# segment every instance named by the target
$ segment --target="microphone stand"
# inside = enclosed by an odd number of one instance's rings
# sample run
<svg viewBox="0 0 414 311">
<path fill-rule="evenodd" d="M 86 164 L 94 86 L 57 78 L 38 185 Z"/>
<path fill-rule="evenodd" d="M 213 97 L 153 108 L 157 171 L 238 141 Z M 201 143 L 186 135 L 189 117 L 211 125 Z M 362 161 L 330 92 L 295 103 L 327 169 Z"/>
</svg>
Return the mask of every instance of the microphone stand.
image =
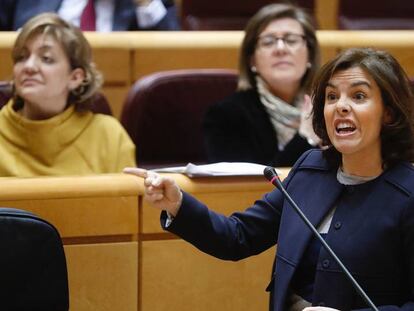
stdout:
<svg viewBox="0 0 414 311">
<path fill-rule="evenodd" d="M 270 167 L 266 167 L 264 170 L 264 176 L 275 186 L 279 189 L 288 201 L 295 211 L 305 223 L 308 227 L 322 244 L 326 250 L 334 259 L 348 278 L 358 293 L 364 300 L 370 308 L 371 308 L 375 311 L 378 311 L 378 309 L 365 292 L 351 274 L 335 253 L 325 241 L 320 234 L 293 200 L 285 189 L 278 176 L 274 168 Z"/>
</svg>

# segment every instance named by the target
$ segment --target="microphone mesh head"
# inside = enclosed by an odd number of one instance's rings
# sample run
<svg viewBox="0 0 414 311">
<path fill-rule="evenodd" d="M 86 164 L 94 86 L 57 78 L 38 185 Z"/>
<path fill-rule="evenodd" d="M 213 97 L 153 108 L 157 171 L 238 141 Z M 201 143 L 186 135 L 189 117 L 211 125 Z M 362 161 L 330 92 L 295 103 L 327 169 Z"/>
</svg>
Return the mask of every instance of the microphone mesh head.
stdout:
<svg viewBox="0 0 414 311">
<path fill-rule="evenodd" d="M 277 174 L 274 168 L 269 166 L 267 166 L 266 168 L 265 166 L 264 172 L 263 172 L 266 179 L 270 181 L 275 177 L 277 177 Z"/>
</svg>

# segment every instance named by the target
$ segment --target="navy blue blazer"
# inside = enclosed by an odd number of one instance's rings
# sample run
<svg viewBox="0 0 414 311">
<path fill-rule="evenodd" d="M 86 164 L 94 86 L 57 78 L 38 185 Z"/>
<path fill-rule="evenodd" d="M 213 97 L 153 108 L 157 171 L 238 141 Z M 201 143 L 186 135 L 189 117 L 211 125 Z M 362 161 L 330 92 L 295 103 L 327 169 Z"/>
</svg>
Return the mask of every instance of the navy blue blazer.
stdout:
<svg viewBox="0 0 414 311">
<path fill-rule="evenodd" d="M 31 17 L 44 12 L 57 12 L 61 4 L 62 0 L 0 0 L 0 30 L 16 30 L 22 27 Z M 113 31 L 132 30 L 139 30 L 135 10 L 135 5 L 132 0 L 115 0 L 115 6 L 113 26 Z M 172 0 L 163 0 L 164 5 L 167 7 L 167 15 L 154 29 L 167 30 L 177 30 L 179 27 Z"/>
<path fill-rule="evenodd" d="M 307 152 L 299 159 L 284 182 L 290 194 L 316 227 L 335 205 L 336 209 L 326 240 L 376 305 L 383 311 L 400 310 L 414 310 L 414 167 L 409 163 L 401 163 L 386 171 L 376 179 L 357 186 L 345 186 L 339 183 L 336 178 L 337 168 L 331 168 L 324 159 L 320 150 L 313 149 Z M 271 292 L 271 310 L 278 311 L 286 310 L 286 300 L 290 290 L 290 283 L 305 250 L 312 237 L 311 232 L 288 204 L 279 190 L 275 189 L 243 212 L 238 212 L 228 217 L 216 213 L 189 195 L 184 193 L 182 206 L 171 225 L 166 229 L 176 234 L 203 251 L 216 257 L 228 260 L 239 260 L 262 252 L 272 246 L 278 244 L 273 275 L 269 288 Z M 323 305 L 344 311 L 351 310 L 370 310 L 356 292 L 342 271 L 326 251 L 322 248 L 319 255 L 314 286 L 313 301 L 314 305 Z M 165 229 L 166 214 L 161 213 L 161 222 Z"/>
</svg>

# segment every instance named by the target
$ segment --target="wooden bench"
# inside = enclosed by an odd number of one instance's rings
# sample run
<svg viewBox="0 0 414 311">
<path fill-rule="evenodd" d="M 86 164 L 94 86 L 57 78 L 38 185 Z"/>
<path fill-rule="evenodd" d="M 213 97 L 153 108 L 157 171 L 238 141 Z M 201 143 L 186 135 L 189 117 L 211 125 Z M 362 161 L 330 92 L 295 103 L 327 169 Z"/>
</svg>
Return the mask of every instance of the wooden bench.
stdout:
<svg viewBox="0 0 414 311">
<path fill-rule="evenodd" d="M 239 47 L 243 37 L 243 32 L 239 31 L 201 32 L 127 32 L 105 33 L 85 33 L 93 48 L 94 57 L 98 67 L 104 74 L 105 78 L 104 93 L 108 98 L 115 116 L 119 118 L 127 91 L 134 81 L 149 73 L 166 70 L 197 68 L 222 68 L 237 69 Z M 362 47 L 369 46 L 389 50 L 402 64 L 410 76 L 414 76 L 414 54 L 412 53 L 414 45 L 414 31 L 337 31 L 321 30 L 316 33 L 321 44 L 322 62 L 326 62 L 342 49 L 353 47 Z M 0 32 L 0 57 L 2 61 L 0 68 L 0 80 L 10 80 L 12 76 L 11 48 L 16 36 L 15 32 Z"/>
<path fill-rule="evenodd" d="M 133 176 L 119 175 L 102 175 L 85 177 L 47 177 L 22 179 L 16 178 L 0 178 L 0 206 L 19 208 L 33 212 L 54 224 L 59 231 L 63 240 L 67 262 L 69 280 L 70 310 L 114 310 L 137 311 L 138 301 L 138 213 L 137 204 L 140 187 Z"/>
<path fill-rule="evenodd" d="M 133 311 L 176 310 L 263 310 L 267 309 L 268 299 L 265 289 L 269 280 L 275 252 L 273 248 L 260 255 L 234 263 L 216 259 L 201 252 L 175 236 L 162 230 L 159 223 L 159 212 L 143 201 L 143 183 L 139 177 L 121 174 L 75 177 L 0 178 L 0 206 L 21 208 L 36 213 L 56 226 L 63 239 L 68 266 L 71 310 L 83 311 L 90 310 L 100 311 L 113 310 Z M 273 187 L 262 177 L 228 177 L 191 179 L 179 174 L 172 175 L 181 187 L 209 205 L 212 209 L 227 214 L 244 209 Z M 282 176 L 288 173 L 284 170 Z"/>
</svg>

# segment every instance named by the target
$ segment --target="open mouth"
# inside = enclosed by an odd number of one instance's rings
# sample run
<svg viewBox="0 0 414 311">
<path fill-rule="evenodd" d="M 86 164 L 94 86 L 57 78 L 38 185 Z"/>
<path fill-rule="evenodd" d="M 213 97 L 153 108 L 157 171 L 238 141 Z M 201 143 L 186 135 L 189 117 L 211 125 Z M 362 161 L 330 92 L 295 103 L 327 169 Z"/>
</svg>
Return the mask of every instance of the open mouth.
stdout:
<svg viewBox="0 0 414 311">
<path fill-rule="evenodd" d="M 345 122 L 340 122 L 335 126 L 336 133 L 341 134 L 348 134 L 352 133 L 356 130 L 356 126 L 351 122 L 345 121 L 347 122 L 343 121 Z"/>
</svg>

